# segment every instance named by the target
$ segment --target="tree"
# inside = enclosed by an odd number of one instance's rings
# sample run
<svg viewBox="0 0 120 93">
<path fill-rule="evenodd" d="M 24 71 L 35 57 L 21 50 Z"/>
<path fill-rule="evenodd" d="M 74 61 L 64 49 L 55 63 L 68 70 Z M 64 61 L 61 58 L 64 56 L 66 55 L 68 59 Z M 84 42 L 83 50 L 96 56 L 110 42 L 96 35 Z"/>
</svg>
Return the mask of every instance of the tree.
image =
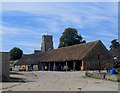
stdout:
<svg viewBox="0 0 120 93">
<path fill-rule="evenodd" d="M 82 42 L 82 38 L 83 39 L 81 35 L 78 35 L 78 33 L 76 29 L 75 28 L 71 28 L 70 27 L 66 28 L 62 34 L 62 36 L 60 38 L 60 42 L 58 48 L 63 47 L 69 46 L 82 43 L 86 43 L 86 42 L 84 39 Z"/>
<path fill-rule="evenodd" d="M 11 61 L 20 59 L 22 57 L 23 51 L 20 49 L 16 47 L 14 47 L 14 48 L 10 50 L 10 59 Z"/>
<path fill-rule="evenodd" d="M 120 47 L 120 45 L 118 41 L 117 43 L 117 39 L 115 39 L 111 41 L 112 46 L 111 44 L 110 47 L 110 51 L 111 51 Z"/>
<path fill-rule="evenodd" d="M 112 46 L 111 44 L 110 47 L 110 51 L 115 58 L 116 56 L 116 60 L 119 60 L 120 56 L 119 57 L 120 53 L 119 55 L 120 47 L 120 43 L 116 40 L 118 39 L 115 39 L 111 41 Z"/>
</svg>

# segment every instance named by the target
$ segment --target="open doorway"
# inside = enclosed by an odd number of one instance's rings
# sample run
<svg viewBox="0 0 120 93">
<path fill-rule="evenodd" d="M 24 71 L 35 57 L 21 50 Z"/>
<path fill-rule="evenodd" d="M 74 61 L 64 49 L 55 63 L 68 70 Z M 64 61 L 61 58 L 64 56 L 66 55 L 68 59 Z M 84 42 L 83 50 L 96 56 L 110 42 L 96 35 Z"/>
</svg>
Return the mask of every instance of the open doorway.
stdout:
<svg viewBox="0 0 120 93">
<path fill-rule="evenodd" d="M 81 69 L 82 64 L 82 60 L 77 60 L 76 62 L 75 69 L 78 71 L 82 70 Z"/>
</svg>

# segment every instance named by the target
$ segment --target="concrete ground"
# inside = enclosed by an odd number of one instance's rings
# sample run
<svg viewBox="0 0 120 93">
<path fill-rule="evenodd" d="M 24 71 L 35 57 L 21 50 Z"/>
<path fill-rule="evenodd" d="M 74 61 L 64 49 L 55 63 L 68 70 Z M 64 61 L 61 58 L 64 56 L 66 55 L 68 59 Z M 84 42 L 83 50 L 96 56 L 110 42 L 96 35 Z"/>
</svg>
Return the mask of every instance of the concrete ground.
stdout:
<svg viewBox="0 0 120 93">
<path fill-rule="evenodd" d="M 32 72 L 20 72 L 21 74 L 17 76 L 17 75 L 15 76 L 25 78 L 26 78 L 28 82 L 24 83 L 17 83 L 19 82 L 15 83 L 14 82 L 10 83 L 5 83 L 1 84 L 3 85 L 3 91 L 118 91 L 118 82 L 109 81 L 96 79 L 90 78 L 86 78 L 84 77 L 85 73 L 84 71 L 70 72 L 64 72 L 50 71 L 52 72 L 48 71 L 34 71 Z M 12 75 L 14 76 L 16 75 Z"/>
</svg>

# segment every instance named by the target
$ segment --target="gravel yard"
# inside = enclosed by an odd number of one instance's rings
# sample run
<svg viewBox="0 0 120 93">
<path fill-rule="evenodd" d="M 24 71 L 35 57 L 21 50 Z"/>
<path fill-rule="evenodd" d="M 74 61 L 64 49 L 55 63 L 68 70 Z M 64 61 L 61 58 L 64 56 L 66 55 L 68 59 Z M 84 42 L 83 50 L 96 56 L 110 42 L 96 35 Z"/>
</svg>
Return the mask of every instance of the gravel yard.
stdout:
<svg viewBox="0 0 120 93">
<path fill-rule="evenodd" d="M 85 76 L 85 72 L 83 71 L 69 72 L 65 72 L 49 71 L 34 71 L 32 72 L 18 72 L 21 74 L 16 75 L 12 75 L 12 76 L 25 78 L 27 82 L 25 83 L 13 83 L 15 82 L 9 83 L 5 83 L 1 84 L 3 85 L 3 92 L 4 90 L 7 91 L 118 91 L 118 82 L 109 81 L 96 79 L 88 78 L 83 77 Z"/>
</svg>

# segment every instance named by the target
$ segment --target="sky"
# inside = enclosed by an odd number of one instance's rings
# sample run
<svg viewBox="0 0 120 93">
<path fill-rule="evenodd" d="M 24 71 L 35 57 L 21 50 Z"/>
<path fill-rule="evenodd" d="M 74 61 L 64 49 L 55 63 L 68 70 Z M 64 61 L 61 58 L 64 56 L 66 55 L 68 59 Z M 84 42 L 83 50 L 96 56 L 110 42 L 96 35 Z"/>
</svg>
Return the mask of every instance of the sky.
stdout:
<svg viewBox="0 0 120 93">
<path fill-rule="evenodd" d="M 118 38 L 118 3 L 116 2 L 6 2 L 2 3 L 2 4 L 2 21 L 0 21 L 0 27 L 2 27 L 2 31 L 0 31 L 0 33 L 2 36 L 2 46 L 1 51 L 10 51 L 13 47 L 17 47 L 21 49 L 22 49 L 24 54 L 28 54 L 33 53 L 33 50 L 36 49 L 40 50 L 41 48 L 42 39 L 42 35 L 46 34 L 54 36 L 53 37 L 53 41 L 54 49 L 58 48 L 59 40 L 59 39 L 62 35 L 63 30 L 68 27 L 76 28 L 78 32 L 78 34 L 81 34 L 83 38 L 87 42 L 98 40 L 101 40 L 108 50 L 111 44 L 111 40 Z"/>
</svg>

